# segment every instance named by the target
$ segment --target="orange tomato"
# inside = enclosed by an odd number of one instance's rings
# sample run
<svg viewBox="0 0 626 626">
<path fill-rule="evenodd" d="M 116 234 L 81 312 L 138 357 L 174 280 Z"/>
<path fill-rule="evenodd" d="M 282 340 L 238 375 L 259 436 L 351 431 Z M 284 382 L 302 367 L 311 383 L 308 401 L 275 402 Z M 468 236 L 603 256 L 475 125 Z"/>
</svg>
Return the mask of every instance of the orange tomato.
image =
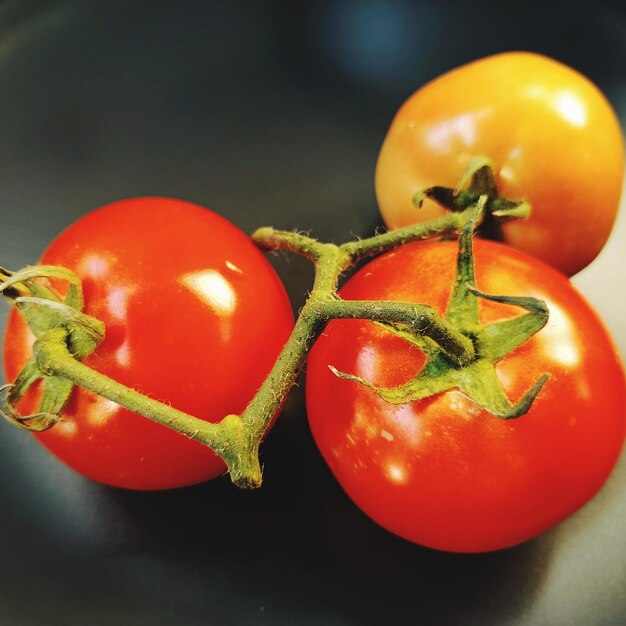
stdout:
<svg viewBox="0 0 626 626">
<path fill-rule="evenodd" d="M 547 262 L 568 275 L 572 275 L 590 263 L 602 249 L 611 231 L 618 207 L 624 169 L 623 138 L 618 120 L 606 98 L 589 80 L 574 70 L 551 59 L 533 53 L 515 52 L 495 55 L 458 68 L 434 80 L 413 94 L 402 106 L 392 123 L 380 152 L 376 170 L 376 194 L 384 222 L 392 229 L 436 218 L 445 210 L 428 200 L 420 211 L 411 204 L 415 193 L 433 185 L 456 186 L 472 156 L 484 156 L 492 161 L 500 195 L 511 199 L 524 198 L 532 204 L 532 216 L 526 220 L 515 220 L 504 225 L 503 236 L 506 242 Z"/>
</svg>

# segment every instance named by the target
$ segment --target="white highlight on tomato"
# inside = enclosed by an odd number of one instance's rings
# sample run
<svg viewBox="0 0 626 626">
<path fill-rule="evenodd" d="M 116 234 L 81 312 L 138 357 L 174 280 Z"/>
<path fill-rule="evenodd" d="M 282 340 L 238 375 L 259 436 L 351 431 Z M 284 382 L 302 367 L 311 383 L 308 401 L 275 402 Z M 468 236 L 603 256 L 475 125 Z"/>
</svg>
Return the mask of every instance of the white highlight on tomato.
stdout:
<svg viewBox="0 0 626 626">
<path fill-rule="evenodd" d="M 242 274 L 243 274 L 243 272 L 240 268 L 230 261 L 227 260 L 225 263 L 226 267 L 231 270 L 237 273 Z"/>
<path fill-rule="evenodd" d="M 72 438 L 76 435 L 78 430 L 75 421 L 70 419 L 65 418 L 58 421 L 54 426 L 58 434 L 59 434 L 67 438 Z"/>
<path fill-rule="evenodd" d="M 126 319 L 130 300 L 133 290 L 123 286 L 119 286 L 110 290 L 107 296 L 107 308 L 112 317 L 123 321 Z"/>
<path fill-rule="evenodd" d="M 549 320 L 546 326 L 541 332 L 536 335 L 537 340 L 541 343 L 544 353 L 553 361 L 565 367 L 572 367 L 578 365 L 581 360 L 581 347 L 579 343 L 575 338 L 571 323 L 561 308 L 552 301 L 549 306 Z"/>
<path fill-rule="evenodd" d="M 572 93 L 567 91 L 562 91 L 555 94 L 553 106 L 562 117 L 573 125 L 581 128 L 585 126 L 587 121 L 587 112 L 582 100 Z"/>
<path fill-rule="evenodd" d="M 433 149 L 442 154 L 448 154 L 460 140 L 464 145 L 469 146 L 474 144 L 477 139 L 477 123 L 490 112 L 486 109 L 459 115 L 450 119 L 446 119 L 439 123 L 432 126 L 426 133 L 426 141 Z"/>
<path fill-rule="evenodd" d="M 198 296 L 219 315 L 231 314 L 235 311 L 237 304 L 237 296 L 235 291 L 230 283 L 221 273 L 213 269 L 189 273 L 180 278 L 182 284 Z"/>
<path fill-rule="evenodd" d="M 370 346 L 364 346 L 359 352 L 356 362 L 357 374 L 370 382 L 374 383 L 376 376 L 380 359 L 375 349 Z"/>
<path fill-rule="evenodd" d="M 421 434 L 421 423 L 411 403 L 395 405 L 389 403 L 385 403 L 384 408 L 385 421 L 389 426 L 388 431 L 392 431 L 399 435 L 401 439 L 406 441 L 410 444 L 414 444 L 419 441 Z M 381 400 L 381 403 L 385 401 Z"/>
<path fill-rule="evenodd" d="M 130 350 L 130 345 L 128 339 L 125 339 L 123 343 L 120 346 L 115 352 L 115 358 L 118 363 L 123 366 L 129 366 L 131 357 Z"/>
<path fill-rule="evenodd" d="M 585 126 L 587 122 L 587 110 L 583 101 L 574 92 L 567 90 L 559 90 L 552 93 L 545 93 L 549 90 L 543 85 L 534 85 L 528 87 L 525 91 L 528 96 L 538 99 L 543 99 L 547 97 L 552 107 L 557 113 L 561 117 L 567 122 L 572 125 L 581 128 Z"/>
<path fill-rule="evenodd" d="M 127 320 L 129 305 L 135 290 L 134 288 L 121 285 L 113 288 L 108 293 L 106 299 L 106 306 L 108 311 L 112 318 L 118 320 L 123 324 Z M 125 337 L 124 341 L 115 352 L 115 358 L 118 363 L 123 366 L 129 365 L 131 356 L 130 351 L 129 338 Z"/>
<path fill-rule="evenodd" d="M 104 424 L 119 410 L 120 406 L 116 403 L 103 397 L 94 395 L 93 400 L 97 406 L 97 410 L 86 412 L 93 424 Z"/>
<path fill-rule="evenodd" d="M 101 278 L 106 276 L 109 266 L 107 259 L 94 253 L 86 256 L 78 269 L 79 269 L 79 274 L 93 278 Z"/>
<path fill-rule="evenodd" d="M 386 440 L 390 442 L 394 441 L 394 438 L 393 434 L 388 431 L 384 429 L 382 429 L 380 433 L 381 437 Z"/>
<path fill-rule="evenodd" d="M 404 484 L 407 480 L 406 468 L 394 463 L 390 463 L 385 466 L 385 473 L 388 478 L 393 482 L 397 484 Z"/>
</svg>

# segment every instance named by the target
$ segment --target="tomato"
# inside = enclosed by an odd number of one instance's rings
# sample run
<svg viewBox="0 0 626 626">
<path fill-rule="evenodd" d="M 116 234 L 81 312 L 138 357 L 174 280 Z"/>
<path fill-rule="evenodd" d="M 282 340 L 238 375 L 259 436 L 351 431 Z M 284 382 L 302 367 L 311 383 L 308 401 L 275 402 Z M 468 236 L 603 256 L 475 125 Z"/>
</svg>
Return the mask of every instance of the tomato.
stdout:
<svg viewBox="0 0 626 626">
<path fill-rule="evenodd" d="M 53 241 L 40 262 L 68 267 L 82 279 L 85 293 L 85 312 L 105 322 L 106 338 L 83 362 L 115 380 L 198 417 L 213 422 L 243 410 L 267 374 L 293 327 L 293 314 L 286 292 L 275 271 L 248 237 L 226 219 L 195 204 L 167 198 L 138 198 L 113 203 L 81 218 Z M 197 483 L 225 473 L 225 464 L 210 449 L 88 391 L 76 388 L 63 414 L 63 421 L 37 436 L 40 442 L 61 460 L 85 476 L 110 485 L 138 489 L 164 489 Z M 8 380 L 13 381 L 31 353 L 32 334 L 18 313 L 12 311 L 5 336 L 5 367 Z M 29 394 L 20 405 L 22 412 L 34 412 L 34 394 Z"/>
<path fill-rule="evenodd" d="M 366 386 L 336 377 L 327 366 L 364 378 L 378 387 L 399 386 L 414 377 L 426 361 L 421 349 L 369 321 L 333 320 L 310 353 L 306 383 L 307 406 L 311 432 L 326 462 L 350 498 L 371 518 L 390 531 L 419 544 L 442 550 L 464 552 L 490 551 L 523 542 L 548 529 L 579 508 L 600 489 L 614 465 L 622 447 L 626 426 L 626 389 L 624 373 L 614 345 L 596 314 L 560 272 L 521 252 L 498 242 L 475 241 L 476 285 L 483 293 L 538 297 L 546 302 L 551 313 L 547 326 L 496 364 L 496 373 L 508 398 L 515 403 L 545 371 L 551 376 L 526 415 L 508 420 L 489 414 L 455 388 L 422 400 L 401 404 L 388 404 Z M 454 280 L 456 242 L 434 242 L 406 245 L 369 263 L 348 282 L 340 294 L 345 299 L 383 299 L 430 304 L 443 316 Z M 481 299 L 478 306 L 483 325 L 521 315 L 520 308 Z"/>
<path fill-rule="evenodd" d="M 606 99 L 592 83 L 574 70 L 540 55 L 519 52 L 495 55 L 469 64 L 445 74 L 415 92 L 402 106 L 394 119 L 382 146 L 376 168 L 376 194 L 384 222 L 391 229 L 436 218 L 443 210 L 430 200 L 418 211 L 411 202 L 415 193 L 435 185 L 455 187 L 472 157 L 482 156 L 491 159 L 500 195 L 511 199 L 524 198 L 532 204 L 532 216 L 527 220 L 512 221 L 504 225 L 503 237 L 506 242 L 543 260 L 570 276 L 590 263 L 603 247 L 612 229 L 619 203 L 624 168 L 622 135 L 618 120 Z"/>
</svg>

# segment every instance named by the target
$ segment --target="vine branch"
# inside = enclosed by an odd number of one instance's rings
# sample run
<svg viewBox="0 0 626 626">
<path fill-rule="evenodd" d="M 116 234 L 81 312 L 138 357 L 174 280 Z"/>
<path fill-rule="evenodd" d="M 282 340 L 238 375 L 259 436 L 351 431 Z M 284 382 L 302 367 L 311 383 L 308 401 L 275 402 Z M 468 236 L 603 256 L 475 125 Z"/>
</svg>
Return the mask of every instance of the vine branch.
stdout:
<svg viewBox="0 0 626 626">
<path fill-rule="evenodd" d="M 262 473 L 258 453 L 260 442 L 298 376 L 315 341 L 330 320 L 342 318 L 366 319 L 401 327 L 402 332 L 416 338 L 428 337 L 453 369 L 471 363 L 476 356 L 473 342 L 452 322 L 439 316 L 432 307 L 402 302 L 341 300 L 337 293 L 340 276 L 360 259 L 379 254 L 406 243 L 448 234 L 459 234 L 472 221 L 471 229 L 482 220 L 485 197 L 475 205 L 425 224 L 419 224 L 340 245 L 320 242 L 300 233 L 261 228 L 251 236 L 260 248 L 270 251 L 284 249 L 303 255 L 315 264 L 315 277 L 310 295 L 302 308 L 290 337 L 265 380 L 241 415 L 227 415 L 218 423 L 207 422 L 143 395 L 85 366 L 79 360 L 95 347 L 88 342 L 104 335 L 98 321 L 82 313 L 82 291 L 70 272 L 47 267 L 34 267 L 15 273 L 0 269 L 0 291 L 19 306 L 37 337 L 28 369 L 9 390 L 8 409 L 10 419 L 26 428 L 28 418 L 16 417 L 14 406 L 36 377 L 59 378 L 85 388 L 147 418 L 207 445 L 226 462 L 232 481 L 239 486 L 252 488 L 261 485 Z M 63 302 L 35 279 L 51 276 L 68 280 L 75 292 Z M 79 323 L 85 343 L 77 348 L 71 343 Z M 53 404 L 61 408 L 67 397 L 63 396 Z M 64 392 L 69 398 L 70 384 Z M 51 310 L 56 317 L 50 321 Z"/>
</svg>

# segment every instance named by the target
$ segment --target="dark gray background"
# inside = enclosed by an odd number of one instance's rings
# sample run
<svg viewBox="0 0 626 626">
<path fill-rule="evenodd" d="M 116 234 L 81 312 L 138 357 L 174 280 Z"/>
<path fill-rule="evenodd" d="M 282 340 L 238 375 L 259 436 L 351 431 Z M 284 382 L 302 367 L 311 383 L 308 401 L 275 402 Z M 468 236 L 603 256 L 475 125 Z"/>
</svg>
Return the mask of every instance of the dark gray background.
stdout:
<svg viewBox="0 0 626 626">
<path fill-rule="evenodd" d="M 262 224 L 305 229 L 335 241 L 370 234 L 379 223 L 372 184 L 376 155 L 395 110 L 416 87 L 445 70 L 486 54 L 509 49 L 529 49 L 549 54 L 583 71 L 603 88 L 624 120 L 626 116 L 626 18 L 619 6 L 597 1 L 588 5 L 545 2 L 502 3 L 438 1 L 210 2 L 78 0 L 37 2 L 0 0 L 0 265 L 17 268 L 35 261 L 50 239 L 73 220 L 101 204 L 135 195 L 166 195 L 190 199 L 220 212 L 248 232 Z M 626 624 L 626 459 L 594 501 L 554 531 L 522 546 L 495 554 L 464 556 L 432 552 L 395 538 L 368 520 L 348 501 L 319 457 L 307 429 L 301 389 L 295 391 L 263 450 L 267 481 L 260 492 L 242 493 L 223 480 L 169 493 L 133 493 L 89 483 L 48 456 L 27 434 L 0 423 L 0 623 L 16 625 L 254 624 L 343 625 L 378 624 Z M 621 349 L 626 355 L 626 252 L 624 210 L 612 241 L 597 261 L 575 279 L 607 321 Z M 302 260 L 274 260 L 298 307 L 312 276 Z"/>
</svg>

